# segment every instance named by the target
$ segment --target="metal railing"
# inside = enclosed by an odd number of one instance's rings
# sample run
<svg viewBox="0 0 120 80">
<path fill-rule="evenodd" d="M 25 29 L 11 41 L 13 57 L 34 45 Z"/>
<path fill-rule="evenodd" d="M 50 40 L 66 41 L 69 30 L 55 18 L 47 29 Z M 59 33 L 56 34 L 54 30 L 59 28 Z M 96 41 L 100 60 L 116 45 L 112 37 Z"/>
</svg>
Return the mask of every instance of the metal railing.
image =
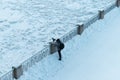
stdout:
<svg viewBox="0 0 120 80">
<path fill-rule="evenodd" d="M 11 70 L 1 76 L 0 79 L 1 80 L 14 80 L 13 75 L 13 70 Z"/>
</svg>

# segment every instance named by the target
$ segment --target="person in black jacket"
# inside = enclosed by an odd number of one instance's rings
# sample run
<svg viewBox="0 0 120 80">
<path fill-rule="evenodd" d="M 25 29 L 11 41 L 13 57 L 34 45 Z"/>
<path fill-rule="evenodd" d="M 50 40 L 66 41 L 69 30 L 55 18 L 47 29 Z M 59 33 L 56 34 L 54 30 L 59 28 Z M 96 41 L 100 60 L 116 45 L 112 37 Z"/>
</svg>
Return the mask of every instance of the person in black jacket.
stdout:
<svg viewBox="0 0 120 80">
<path fill-rule="evenodd" d="M 55 40 L 53 37 L 53 41 L 55 41 L 55 45 L 57 48 L 58 54 L 59 56 L 59 60 L 63 59 L 62 58 L 61 51 L 64 47 L 64 43 L 60 41 L 62 40 L 58 39 L 56 41 Z"/>
</svg>

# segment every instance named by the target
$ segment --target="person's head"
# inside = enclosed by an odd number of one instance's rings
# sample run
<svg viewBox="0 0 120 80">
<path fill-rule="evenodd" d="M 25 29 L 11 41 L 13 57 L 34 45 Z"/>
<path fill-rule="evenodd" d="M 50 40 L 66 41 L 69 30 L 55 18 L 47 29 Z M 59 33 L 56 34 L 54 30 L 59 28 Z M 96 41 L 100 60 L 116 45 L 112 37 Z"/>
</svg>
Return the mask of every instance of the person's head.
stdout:
<svg viewBox="0 0 120 80">
<path fill-rule="evenodd" d="M 60 39 L 55 40 L 58 42 L 61 42 Z"/>
</svg>

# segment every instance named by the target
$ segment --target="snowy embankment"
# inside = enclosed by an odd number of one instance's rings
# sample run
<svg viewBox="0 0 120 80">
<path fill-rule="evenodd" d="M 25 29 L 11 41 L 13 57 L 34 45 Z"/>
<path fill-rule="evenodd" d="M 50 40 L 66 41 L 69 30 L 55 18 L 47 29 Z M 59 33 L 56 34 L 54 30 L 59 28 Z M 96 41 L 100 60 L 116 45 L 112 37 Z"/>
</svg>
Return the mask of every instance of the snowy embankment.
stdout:
<svg viewBox="0 0 120 80">
<path fill-rule="evenodd" d="M 120 36 L 119 38 L 120 30 L 120 9 L 116 8 L 111 12 L 106 15 L 104 20 L 99 22 L 97 22 L 92 25 L 83 33 L 81 37 L 77 36 L 73 45 L 76 47 L 70 47 L 74 50 L 68 51 L 67 52 L 68 53 L 72 55 L 68 58 L 70 60 L 62 64 L 64 65 L 63 69 L 59 71 L 55 77 L 49 78 L 45 80 L 120 80 L 120 75 L 119 77 L 120 71 Z M 73 41 L 70 41 L 70 43 L 65 45 L 71 46 L 69 45 L 73 43 Z M 62 54 L 64 55 L 64 53 Z M 78 43 L 79 42 L 81 43 Z M 66 51 L 65 53 L 66 54 Z"/>
<path fill-rule="evenodd" d="M 94 0 L 86 1 L 88 0 L 78 1 L 80 0 L 74 1 L 70 1 L 68 0 L 64 1 L 60 0 L 56 1 L 52 0 L 46 0 L 48 1 L 40 0 L 35 1 L 27 0 L 10 0 L 12 1 L 6 0 L 1 0 L 0 3 L 1 7 L 0 8 L 0 46 L 0 75 L 1 75 L 9 70 L 13 66 L 18 64 L 22 62 L 39 51 L 50 41 L 51 37 L 59 37 L 63 35 L 68 32 L 79 22 L 84 22 L 86 21 L 98 11 L 99 9 L 104 8 L 114 2 L 113 0 L 101 1 Z"/>
<path fill-rule="evenodd" d="M 56 52 L 54 55 L 47 56 L 46 58 L 45 58 L 40 62 L 33 66 L 30 70 L 25 73 L 24 74 L 19 80 L 120 80 L 119 74 L 120 74 L 120 50 L 120 36 L 119 38 L 120 30 L 120 9 L 118 8 L 116 8 L 107 14 L 103 20 L 98 21 L 90 26 L 85 30 L 81 36 L 77 36 L 72 39 L 65 44 L 66 46 L 64 50 L 62 52 L 63 56 L 63 60 L 62 61 L 58 61 L 58 56 Z"/>
</svg>

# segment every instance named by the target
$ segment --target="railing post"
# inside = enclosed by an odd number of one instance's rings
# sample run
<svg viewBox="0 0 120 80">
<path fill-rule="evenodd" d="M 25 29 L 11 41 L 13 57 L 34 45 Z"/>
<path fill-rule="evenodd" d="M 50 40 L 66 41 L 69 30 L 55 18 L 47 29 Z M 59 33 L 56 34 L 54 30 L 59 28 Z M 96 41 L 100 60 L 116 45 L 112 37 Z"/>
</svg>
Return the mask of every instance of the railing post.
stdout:
<svg viewBox="0 0 120 80">
<path fill-rule="evenodd" d="M 50 54 L 52 54 L 57 51 L 56 48 L 55 44 L 53 43 L 55 42 L 50 42 Z"/>
<path fill-rule="evenodd" d="M 120 0 L 117 0 L 116 2 L 116 6 L 119 7 L 120 5 Z"/>
<path fill-rule="evenodd" d="M 84 30 L 84 24 L 78 24 L 77 26 L 78 26 L 77 32 L 80 36 Z"/>
<path fill-rule="evenodd" d="M 23 73 L 22 65 L 21 65 L 17 67 L 12 67 L 13 71 L 13 77 L 16 79 L 20 78 L 20 76 L 24 74 Z"/>
<path fill-rule="evenodd" d="M 99 10 L 99 19 L 104 19 L 104 10 Z"/>
</svg>

